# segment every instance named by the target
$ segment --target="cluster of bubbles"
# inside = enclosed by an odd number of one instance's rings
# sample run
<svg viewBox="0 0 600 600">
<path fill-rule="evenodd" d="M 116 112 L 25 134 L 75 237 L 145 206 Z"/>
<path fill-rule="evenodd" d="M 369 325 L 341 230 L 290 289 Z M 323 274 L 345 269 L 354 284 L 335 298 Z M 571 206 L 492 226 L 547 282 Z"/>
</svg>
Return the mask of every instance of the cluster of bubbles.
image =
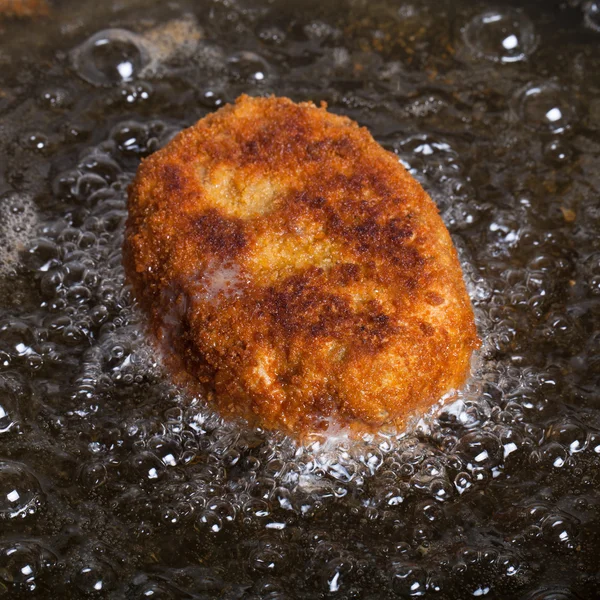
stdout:
<svg viewBox="0 0 600 600">
<path fill-rule="evenodd" d="M 19 263 L 21 254 L 29 240 L 35 235 L 37 223 L 37 214 L 31 196 L 10 192 L 0 197 L 0 277 L 5 277 L 11 274 Z"/>
<path fill-rule="evenodd" d="M 423 184 L 427 186 L 428 192 L 439 208 L 445 224 L 451 232 L 473 226 L 479 220 L 481 212 L 486 208 L 476 201 L 474 190 L 467 178 L 458 153 L 447 141 L 422 134 L 394 141 L 390 149 L 395 152 L 407 170 Z"/>
<path fill-rule="evenodd" d="M 162 19 L 158 4 L 147 23 L 100 29 L 73 44 L 56 82 L 43 82 L 35 107 L 48 130 L 18 135 L 19 148 L 48 162 L 48 190 L 37 207 L 27 189 L 1 196 L 3 288 L 30 285 L 22 308 L 5 300 L 0 326 L 0 594 L 63 593 L 64 597 L 267 598 L 507 597 L 576 598 L 570 589 L 593 590 L 600 506 L 596 475 L 600 462 L 600 433 L 590 380 L 600 348 L 593 308 L 600 292 L 600 256 L 591 231 L 577 216 L 590 208 L 600 184 L 591 169 L 584 183 L 578 173 L 600 155 L 592 137 L 574 138 L 584 125 L 579 105 L 571 101 L 573 81 L 563 72 L 540 81 L 529 71 L 528 60 L 545 47 L 532 15 L 509 9 L 462 10 L 456 56 L 448 58 L 449 83 L 432 93 L 428 73 L 419 73 L 386 47 L 388 12 L 367 11 L 373 40 L 344 38 L 347 15 L 308 21 L 299 15 L 290 27 L 266 10 L 254 12 L 233 3 L 213 6 L 205 22 L 190 16 Z M 298 98 L 328 99 L 331 108 L 359 119 L 422 182 L 438 205 L 459 250 L 484 344 L 467 387 L 401 431 L 383 429 L 359 438 L 314 434 L 301 444 L 284 435 L 221 419 L 202 399 L 172 385 L 145 333 L 144 320 L 134 304 L 121 264 L 127 189 L 141 160 L 167 143 L 175 132 L 244 91 L 273 92 Z M 420 17 L 432 20 L 432 36 L 446 25 L 422 4 Z M 593 30 L 595 2 L 584 4 L 585 24 Z M 249 42 L 241 46 L 224 36 L 232 28 Z M 399 10 L 393 20 L 412 23 L 416 13 Z M 547 584 L 551 571 L 563 574 Z M 75 100 L 87 93 L 85 107 Z"/>
</svg>

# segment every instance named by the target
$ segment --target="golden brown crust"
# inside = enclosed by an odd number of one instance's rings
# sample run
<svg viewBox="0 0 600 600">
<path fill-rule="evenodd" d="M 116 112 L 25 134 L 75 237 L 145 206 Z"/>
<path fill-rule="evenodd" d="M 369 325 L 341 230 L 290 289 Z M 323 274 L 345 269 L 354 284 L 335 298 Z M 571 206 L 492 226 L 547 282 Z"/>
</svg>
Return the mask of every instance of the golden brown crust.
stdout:
<svg viewBox="0 0 600 600">
<path fill-rule="evenodd" d="M 473 315 L 454 247 L 432 200 L 391 154 L 380 147 L 366 130 L 347 118 L 334 115 L 309 103 L 296 104 L 285 98 L 241 98 L 234 104 L 206 117 L 142 163 L 130 191 L 125 254 L 127 271 L 154 331 L 171 357 L 179 357 L 184 370 L 212 390 L 221 413 L 254 418 L 265 426 L 300 432 L 321 425 L 326 419 L 375 427 L 388 422 L 401 423 L 415 409 L 426 407 L 451 389 L 460 386 L 468 373 L 472 351 L 478 344 Z"/>
</svg>

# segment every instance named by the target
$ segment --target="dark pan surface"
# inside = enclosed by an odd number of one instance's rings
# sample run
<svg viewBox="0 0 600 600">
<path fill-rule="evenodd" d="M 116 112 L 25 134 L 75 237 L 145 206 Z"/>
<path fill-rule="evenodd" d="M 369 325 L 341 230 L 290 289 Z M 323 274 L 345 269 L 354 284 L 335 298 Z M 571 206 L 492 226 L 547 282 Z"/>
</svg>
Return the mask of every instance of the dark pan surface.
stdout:
<svg viewBox="0 0 600 600">
<path fill-rule="evenodd" d="M 93 2 L 53 2 L 46 17 L 0 21 L 0 598 L 384 599 L 417 597 L 552 600 L 596 597 L 600 579 L 600 10 L 598 2 L 483 2 L 428 0 L 410 2 L 150 1 Z M 121 255 L 127 188 L 141 159 L 166 143 L 174 133 L 243 92 L 328 102 L 330 109 L 365 124 L 380 143 L 397 154 L 434 198 L 458 248 L 483 342 L 471 383 L 457 401 L 413 423 L 406 432 L 385 431 L 355 443 L 315 437 L 302 448 L 286 437 L 220 420 L 203 402 L 172 386 L 145 339 L 144 324 L 124 283 Z"/>
</svg>

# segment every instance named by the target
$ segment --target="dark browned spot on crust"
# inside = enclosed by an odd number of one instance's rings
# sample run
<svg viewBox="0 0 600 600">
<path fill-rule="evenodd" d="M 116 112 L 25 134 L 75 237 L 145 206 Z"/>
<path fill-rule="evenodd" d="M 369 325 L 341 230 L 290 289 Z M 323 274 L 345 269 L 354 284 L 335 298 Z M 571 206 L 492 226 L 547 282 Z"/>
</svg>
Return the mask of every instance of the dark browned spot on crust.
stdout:
<svg viewBox="0 0 600 600">
<path fill-rule="evenodd" d="M 430 325 L 428 323 L 420 322 L 420 327 L 423 332 L 427 337 L 431 336 L 435 333 L 435 329 Z"/>
<path fill-rule="evenodd" d="M 304 336 L 308 345 L 311 339 L 322 338 L 332 338 L 364 349 L 371 352 L 378 350 L 395 331 L 390 319 L 381 309 L 375 301 L 369 301 L 362 311 L 353 310 L 348 300 L 341 296 L 322 292 L 323 288 L 318 279 L 323 273 L 308 273 L 292 277 L 285 282 L 283 288 L 267 290 L 262 304 L 266 313 L 273 325 L 273 334 L 276 339 L 297 339 Z"/>
<path fill-rule="evenodd" d="M 176 194 L 183 190 L 184 186 L 184 180 L 182 172 L 176 165 L 171 164 L 167 164 L 162 167 L 161 179 L 165 188 L 169 193 Z"/>
<path fill-rule="evenodd" d="M 425 296 L 426 302 L 433 306 L 438 306 L 444 303 L 444 298 L 442 297 L 438 294 L 434 292 L 428 292 Z"/>
<path fill-rule="evenodd" d="M 168 146 L 143 162 L 131 190 L 125 250 L 127 271 L 156 331 L 169 345 L 162 348 L 186 375 L 201 382 L 224 414 L 242 415 L 263 425 L 299 433 L 324 424 L 324 418 L 374 428 L 386 422 L 401 423 L 412 411 L 429 405 L 450 389 L 462 384 L 468 372 L 471 352 L 478 344 L 472 313 L 453 245 L 432 201 L 392 155 L 378 146 L 367 132 L 348 119 L 327 113 L 325 109 L 280 98 L 245 98 L 209 116 L 175 138 Z M 181 288 L 175 301 L 169 292 L 178 281 Z M 182 303 L 178 314 L 173 312 L 176 302 Z M 164 334 L 170 327 L 176 335 Z"/>
<path fill-rule="evenodd" d="M 243 249 L 246 244 L 246 240 L 242 220 L 225 217 L 216 210 L 211 209 L 194 219 L 193 225 L 199 245 L 205 248 L 205 250 L 214 254 L 224 259 L 235 257 Z"/>
</svg>

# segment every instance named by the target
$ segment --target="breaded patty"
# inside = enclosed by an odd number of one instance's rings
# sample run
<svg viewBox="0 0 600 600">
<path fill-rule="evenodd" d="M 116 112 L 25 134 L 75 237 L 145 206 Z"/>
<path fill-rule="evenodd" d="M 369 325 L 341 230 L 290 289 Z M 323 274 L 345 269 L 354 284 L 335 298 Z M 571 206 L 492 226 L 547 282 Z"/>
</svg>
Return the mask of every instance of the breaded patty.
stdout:
<svg viewBox="0 0 600 600">
<path fill-rule="evenodd" d="M 378 145 L 364 127 L 309 103 L 297 104 L 286 98 L 242 98 L 201 120 L 142 163 L 129 193 L 129 214 L 124 251 L 126 268 L 135 292 L 171 365 L 201 384 L 223 415 L 240 415 L 266 427 L 300 433 L 336 422 L 372 429 L 386 423 L 400 424 L 416 410 L 428 407 L 449 390 L 461 386 L 468 375 L 472 350 L 479 345 L 473 315 L 455 249 L 433 202 L 393 155 Z"/>
</svg>

